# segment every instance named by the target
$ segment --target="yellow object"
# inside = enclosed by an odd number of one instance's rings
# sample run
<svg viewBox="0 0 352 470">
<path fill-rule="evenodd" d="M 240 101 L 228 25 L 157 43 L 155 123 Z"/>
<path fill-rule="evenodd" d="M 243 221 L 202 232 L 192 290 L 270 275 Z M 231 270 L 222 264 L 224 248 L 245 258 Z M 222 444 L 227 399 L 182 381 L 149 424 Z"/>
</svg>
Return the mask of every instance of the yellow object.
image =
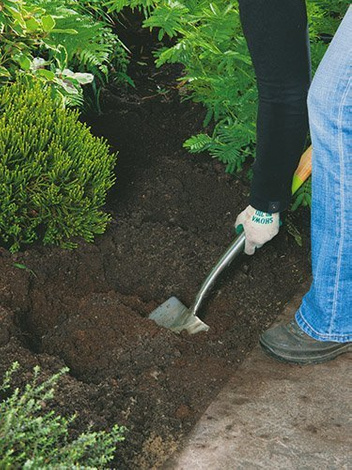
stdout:
<svg viewBox="0 0 352 470">
<path fill-rule="evenodd" d="M 292 193 L 293 195 L 306 180 L 311 174 L 312 168 L 312 146 L 310 146 L 302 155 L 297 168 L 294 174 L 292 185 Z"/>
</svg>

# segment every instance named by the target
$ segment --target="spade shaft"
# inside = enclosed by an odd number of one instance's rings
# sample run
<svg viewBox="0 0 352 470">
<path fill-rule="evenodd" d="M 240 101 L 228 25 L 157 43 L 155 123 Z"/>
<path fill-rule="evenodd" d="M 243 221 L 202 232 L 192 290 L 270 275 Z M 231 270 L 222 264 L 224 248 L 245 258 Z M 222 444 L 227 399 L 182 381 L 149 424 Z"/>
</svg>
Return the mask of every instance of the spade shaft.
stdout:
<svg viewBox="0 0 352 470">
<path fill-rule="evenodd" d="M 234 241 L 223 254 L 220 258 L 216 264 L 211 270 L 207 277 L 203 283 L 196 297 L 193 305 L 190 309 L 191 313 L 196 316 L 199 309 L 204 299 L 211 289 L 214 284 L 216 280 L 225 268 L 227 268 L 236 257 L 243 252 L 245 243 L 245 235 L 243 231 Z"/>
</svg>

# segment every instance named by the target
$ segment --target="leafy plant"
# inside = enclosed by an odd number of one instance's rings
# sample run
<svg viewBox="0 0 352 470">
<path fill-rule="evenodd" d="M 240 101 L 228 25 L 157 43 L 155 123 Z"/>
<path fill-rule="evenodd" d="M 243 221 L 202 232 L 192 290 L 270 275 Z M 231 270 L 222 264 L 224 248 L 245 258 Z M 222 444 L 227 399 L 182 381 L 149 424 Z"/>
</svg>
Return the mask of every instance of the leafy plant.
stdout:
<svg viewBox="0 0 352 470">
<path fill-rule="evenodd" d="M 303 246 L 303 242 L 302 235 L 300 231 L 297 227 L 297 226 L 293 220 L 291 220 L 291 217 L 287 216 L 285 222 L 286 229 L 288 233 L 292 236 L 297 244 L 301 247 Z"/>
<path fill-rule="evenodd" d="M 302 186 L 298 189 L 295 195 L 293 204 L 292 205 L 291 210 L 296 210 L 299 206 L 303 206 L 303 207 L 312 205 L 311 204 L 311 178 L 308 179 L 308 180 L 304 182 Z"/>
<path fill-rule="evenodd" d="M 95 234 L 103 233 L 111 216 L 101 210 L 105 202 L 107 192 L 114 182 L 113 170 L 117 156 L 109 153 L 109 147 L 103 139 L 94 137 L 85 124 L 78 121 L 78 111 L 64 110 L 51 95 L 51 89 L 45 87 L 39 82 L 29 78 L 22 78 L 13 84 L 0 89 L 0 242 L 7 244 L 12 252 L 19 250 L 20 246 L 40 239 L 45 244 L 56 244 L 68 248 L 75 247 L 77 243 L 72 241 L 72 237 L 81 237 L 87 241 L 92 241 Z"/>
<path fill-rule="evenodd" d="M 12 374 L 20 366 L 16 361 L 6 373 L 0 389 L 1 394 L 8 397 L 0 401 L 0 465 L 1 469 L 24 468 L 28 469 L 49 468 L 84 468 L 106 468 L 106 464 L 112 460 L 117 443 L 123 441 L 125 428 L 115 425 L 110 432 L 102 431 L 94 432 L 89 429 L 73 440 L 69 438 L 69 427 L 76 417 L 64 418 L 53 411 L 45 412 L 45 408 L 54 397 L 59 378 L 69 370 L 64 368 L 56 374 L 45 380 L 41 379 L 39 366 L 34 368 L 32 380 L 27 383 L 23 391 L 17 388 L 9 395 Z"/>
<path fill-rule="evenodd" d="M 95 90 L 105 83 L 110 76 L 120 82 L 129 80 L 127 73 L 127 51 L 112 30 L 112 26 L 106 22 L 98 20 L 90 9 L 84 6 L 85 2 L 76 0 L 54 1 L 42 0 L 5 0 L 1 2 L 0 21 L 0 84 L 13 79 L 19 70 L 26 74 L 36 75 L 43 81 L 49 82 L 64 101 L 65 105 L 72 106 L 82 105 L 83 101 L 82 90 L 82 85 L 92 82 L 95 76 Z M 81 74 L 73 74 L 72 69 Z"/>
<path fill-rule="evenodd" d="M 166 35 L 177 39 L 171 47 L 163 47 L 155 53 L 158 68 L 166 63 L 181 63 L 184 67 L 184 76 L 180 78 L 180 88 L 183 98 L 202 103 L 207 111 L 204 123 L 205 131 L 185 141 L 184 146 L 192 152 L 209 152 L 211 156 L 223 162 L 228 172 L 240 171 L 247 157 L 255 155 L 256 132 L 255 128 L 258 99 L 254 72 L 244 36 L 241 27 L 237 1 L 215 0 L 211 2 L 204 0 L 134 0 L 130 6 L 148 9 L 143 27 L 159 29 L 159 40 Z M 327 47 L 329 41 L 336 30 L 349 2 L 345 0 L 309 0 L 307 3 L 311 42 L 312 69 L 314 73 Z M 118 11 L 129 2 L 122 0 L 110 0 L 109 4 Z"/>
<path fill-rule="evenodd" d="M 145 13 L 149 13 L 154 7 L 163 2 L 163 0 L 103 0 L 103 5 L 108 8 L 109 12 L 117 13 L 121 12 L 123 8 L 129 7 L 133 9 L 137 8 L 144 11 Z M 94 0 L 95 2 L 100 0 Z"/>
<path fill-rule="evenodd" d="M 231 172 L 240 170 L 246 157 L 252 153 L 255 140 L 255 127 L 257 103 L 257 93 L 255 85 L 255 77 L 245 41 L 242 35 L 237 5 L 233 2 L 220 0 L 210 3 L 204 0 L 194 1 L 184 0 L 174 7 L 174 2 L 164 0 L 162 6 L 157 6 L 150 16 L 144 21 L 144 26 L 152 28 L 159 27 L 162 34 L 177 35 L 178 39 L 174 46 L 162 49 L 156 53 L 156 65 L 160 66 L 167 62 L 181 62 L 185 68 L 185 75 L 182 79 L 183 99 L 190 99 L 204 104 L 207 110 L 204 127 L 213 126 L 205 143 L 203 132 L 200 136 L 194 136 L 183 145 L 192 152 L 201 152 L 206 150 L 214 157 L 220 159 L 226 166 L 226 171 Z"/>
<path fill-rule="evenodd" d="M 37 277 L 37 276 L 34 271 L 29 268 L 25 265 L 24 264 L 15 262 L 14 264 L 13 262 L 13 266 L 17 268 L 25 271 L 29 273 L 35 277 Z"/>
</svg>

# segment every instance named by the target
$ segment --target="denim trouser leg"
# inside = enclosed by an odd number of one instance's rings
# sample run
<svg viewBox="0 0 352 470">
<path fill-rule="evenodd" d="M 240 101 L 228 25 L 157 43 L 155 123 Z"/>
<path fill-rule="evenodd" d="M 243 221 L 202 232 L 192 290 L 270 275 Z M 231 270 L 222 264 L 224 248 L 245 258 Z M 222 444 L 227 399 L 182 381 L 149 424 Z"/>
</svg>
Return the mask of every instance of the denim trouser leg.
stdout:
<svg viewBox="0 0 352 470">
<path fill-rule="evenodd" d="M 352 342 L 352 6 L 350 6 L 317 71 L 310 88 L 308 96 L 309 121 L 313 147 L 312 191 L 312 259 L 313 281 L 310 291 L 306 294 L 296 315 L 297 324 L 310 336 L 321 341 Z"/>
</svg>

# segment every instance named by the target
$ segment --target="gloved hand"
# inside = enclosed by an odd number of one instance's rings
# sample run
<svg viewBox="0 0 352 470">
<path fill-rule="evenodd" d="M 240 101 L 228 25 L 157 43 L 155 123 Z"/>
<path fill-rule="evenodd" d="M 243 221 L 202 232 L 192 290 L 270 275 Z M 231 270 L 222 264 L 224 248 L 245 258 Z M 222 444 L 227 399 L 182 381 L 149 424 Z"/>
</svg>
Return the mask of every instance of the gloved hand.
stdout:
<svg viewBox="0 0 352 470">
<path fill-rule="evenodd" d="M 235 223 L 236 231 L 242 226 L 246 236 L 245 247 L 245 253 L 248 255 L 254 255 L 255 249 L 261 247 L 275 236 L 276 236 L 279 231 L 280 221 L 280 217 L 279 213 L 268 213 L 257 210 L 249 205 L 246 209 L 239 214 Z"/>
</svg>

